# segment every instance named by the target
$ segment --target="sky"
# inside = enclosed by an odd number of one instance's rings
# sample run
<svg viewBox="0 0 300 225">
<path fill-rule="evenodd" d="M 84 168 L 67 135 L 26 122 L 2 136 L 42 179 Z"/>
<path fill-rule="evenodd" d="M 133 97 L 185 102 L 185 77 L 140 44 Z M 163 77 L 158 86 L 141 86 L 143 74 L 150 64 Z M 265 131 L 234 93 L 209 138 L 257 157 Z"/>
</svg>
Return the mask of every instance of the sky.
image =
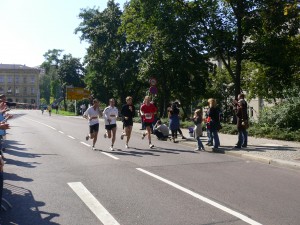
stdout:
<svg viewBox="0 0 300 225">
<path fill-rule="evenodd" d="M 44 60 L 43 55 L 49 50 L 56 49 L 60 49 L 64 50 L 63 54 L 70 54 L 74 57 L 83 59 L 88 45 L 86 42 L 80 42 L 80 34 L 75 34 L 74 31 L 79 25 L 81 21 L 78 17 L 81 9 L 97 7 L 102 11 L 107 7 L 107 0 L 0 0 L 0 63 L 5 64 L 20 64 L 32 67 L 39 66 Z M 121 10 L 126 0 L 115 0 L 115 2 L 120 4 Z"/>
</svg>

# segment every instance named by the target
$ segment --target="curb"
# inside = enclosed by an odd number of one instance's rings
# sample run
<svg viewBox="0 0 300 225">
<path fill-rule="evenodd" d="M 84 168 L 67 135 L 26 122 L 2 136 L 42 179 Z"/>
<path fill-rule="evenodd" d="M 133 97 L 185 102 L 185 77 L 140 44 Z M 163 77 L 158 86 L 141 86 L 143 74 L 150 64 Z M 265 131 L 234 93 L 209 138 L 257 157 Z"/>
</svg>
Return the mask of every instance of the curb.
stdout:
<svg viewBox="0 0 300 225">
<path fill-rule="evenodd" d="M 246 153 L 246 154 L 235 152 L 226 152 L 225 150 L 225 154 L 237 157 L 244 158 L 263 163 L 281 167 L 297 170 L 300 170 L 300 163 L 291 161 L 283 160 L 279 159 L 275 159 L 268 157 L 252 155 Z"/>
</svg>

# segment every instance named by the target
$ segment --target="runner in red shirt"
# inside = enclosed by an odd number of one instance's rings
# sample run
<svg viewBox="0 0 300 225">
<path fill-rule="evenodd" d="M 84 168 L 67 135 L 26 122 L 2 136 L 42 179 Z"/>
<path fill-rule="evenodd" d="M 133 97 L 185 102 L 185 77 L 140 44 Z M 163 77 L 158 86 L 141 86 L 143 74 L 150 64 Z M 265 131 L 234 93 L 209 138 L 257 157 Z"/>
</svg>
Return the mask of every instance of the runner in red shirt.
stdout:
<svg viewBox="0 0 300 225">
<path fill-rule="evenodd" d="M 144 133 L 142 139 L 148 134 L 149 146 L 151 148 L 155 147 L 154 146 L 151 142 L 151 127 L 154 120 L 154 114 L 156 113 L 157 109 L 155 105 L 149 102 L 151 101 L 149 96 L 146 96 L 144 100 L 144 104 L 140 107 L 142 108 L 140 109 L 142 114 L 144 123 L 145 123 L 146 131 L 147 133 Z"/>
</svg>

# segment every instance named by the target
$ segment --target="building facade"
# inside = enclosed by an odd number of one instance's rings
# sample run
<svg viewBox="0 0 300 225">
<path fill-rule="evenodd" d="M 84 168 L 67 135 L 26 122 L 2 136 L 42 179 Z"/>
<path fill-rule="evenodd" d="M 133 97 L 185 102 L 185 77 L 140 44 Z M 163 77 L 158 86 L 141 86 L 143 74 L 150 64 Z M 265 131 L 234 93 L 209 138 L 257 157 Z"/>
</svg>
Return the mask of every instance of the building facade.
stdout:
<svg viewBox="0 0 300 225">
<path fill-rule="evenodd" d="M 7 98 L 7 101 L 14 102 L 25 103 L 34 107 L 38 106 L 39 104 L 40 93 L 39 88 L 39 79 L 40 69 L 17 64 L 0 64 L 0 94 L 5 94 Z"/>
</svg>

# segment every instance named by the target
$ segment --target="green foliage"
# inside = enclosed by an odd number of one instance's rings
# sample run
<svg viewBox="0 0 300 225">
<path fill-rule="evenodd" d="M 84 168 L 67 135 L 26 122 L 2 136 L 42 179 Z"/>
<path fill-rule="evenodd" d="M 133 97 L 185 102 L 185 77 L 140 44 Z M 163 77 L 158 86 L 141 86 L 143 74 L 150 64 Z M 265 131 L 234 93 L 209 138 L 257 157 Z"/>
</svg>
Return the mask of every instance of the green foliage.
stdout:
<svg viewBox="0 0 300 225">
<path fill-rule="evenodd" d="M 285 100 L 282 102 L 272 107 L 266 108 L 260 113 L 259 119 L 259 123 L 274 127 L 275 129 L 277 128 L 281 128 L 289 130 L 296 130 L 300 129 L 300 98 L 298 97 L 299 98 L 293 97 L 295 98 Z"/>
<path fill-rule="evenodd" d="M 85 82 L 87 86 L 97 98 L 103 102 L 108 102 L 108 99 L 114 97 L 120 102 L 123 102 L 127 95 L 133 95 L 137 99 L 143 89 L 143 82 L 140 81 L 137 76 L 140 49 L 137 43 L 127 43 L 125 33 L 118 31 L 121 24 L 121 17 L 122 13 L 119 7 L 120 6 L 111 0 L 107 4 L 107 8 L 101 12 L 97 9 L 83 9 L 78 16 L 83 20 L 75 31 L 76 33 L 81 32 L 81 39 L 89 42 L 90 43 L 85 60 L 87 67 L 87 74 L 85 78 Z"/>
<path fill-rule="evenodd" d="M 48 103 L 46 99 L 42 98 L 40 100 L 40 105 L 48 105 Z"/>
<path fill-rule="evenodd" d="M 281 140 L 292 141 L 296 141 L 300 142 L 300 130 L 294 130 L 294 131 L 287 129 L 279 128 L 271 126 L 267 126 L 263 124 L 257 123 L 252 123 L 249 128 L 248 131 L 249 136 L 251 136 L 259 138 L 265 138 Z M 222 133 L 234 135 L 237 135 L 237 130 L 236 125 L 230 124 L 222 124 L 222 128 L 223 127 L 220 131 Z"/>
<path fill-rule="evenodd" d="M 158 90 L 157 102 L 159 106 L 160 115 L 166 116 L 167 112 L 166 110 L 167 106 L 171 100 L 179 99 L 183 107 L 184 117 L 186 117 L 191 102 L 198 102 L 199 97 L 205 93 L 206 79 L 208 72 L 208 57 L 204 49 L 203 42 L 199 41 L 199 34 L 196 34 L 194 30 L 195 24 L 180 1 L 167 0 L 163 1 L 148 1 L 132 0 L 127 5 L 122 16 L 122 27 L 119 29 L 127 34 L 127 40 L 131 42 L 139 42 L 144 48 L 139 65 L 139 79 L 146 81 L 151 77 L 155 77 L 158 82 L 157 86 Z"/>
</svg>

